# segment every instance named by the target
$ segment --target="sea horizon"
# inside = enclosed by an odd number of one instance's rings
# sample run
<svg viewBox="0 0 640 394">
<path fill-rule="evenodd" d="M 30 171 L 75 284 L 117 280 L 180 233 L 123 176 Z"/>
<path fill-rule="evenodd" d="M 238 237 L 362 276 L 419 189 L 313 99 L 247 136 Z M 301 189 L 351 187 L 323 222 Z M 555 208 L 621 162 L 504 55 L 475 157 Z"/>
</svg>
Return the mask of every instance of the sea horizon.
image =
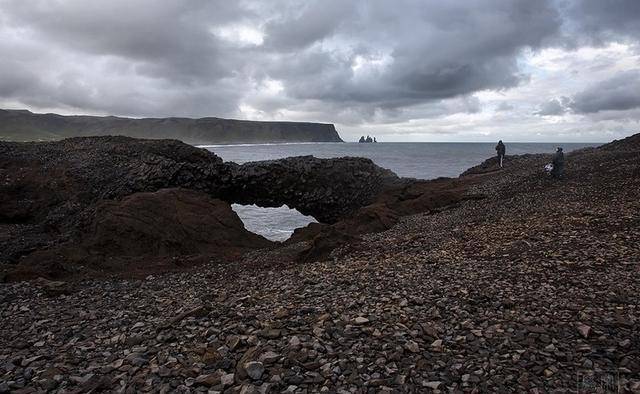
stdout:
<svg viewBox="0 0 640 394">
<path fill-rule="evenodd" d="M 279 159 L 296 156 L 313 156 L 325 159 L 344 157 L 362 157 L 370 159 L 377 165 L 390 170 L 402 177 L 426 180 L 444 177 L 453 178 L 472 167 L 495 155 L 494 143 L 487 142 L 419 143 L 394 143 L 390 142 L 368 143 L 349 142 L 345 143 L 329 142 L 325 143 L 289 143 L 214 145 L 200 146 L 218 155 L 226 162 L 242 163 Z M 267 208 L 250 205 L 233 204 L 232 207 L 241 219 L 248 230 L 276 241 L 285 241 L 296 228 L 303 227 L 317 220 L 286 206 Z M 509 155 L 545 153 L 552 154 L 558 145 L 562 145 L 567 153 L 582 148 L 599 146 L 601 143 L 527 143 L 507 142 L 507 166 L 509 161 Z"/>
<path fill-rule="evenodd" d="M 221 143 L 217 144 L 192 144 L 199 148 L 229 147 L 230 146 L 258 146 L 281 145 L 307 145 L 330 144 L 340 145 L 345 144 L 360 144 L 364 145 L 371 144 L 373 145 L 378 144 L 488 144 L 497 143 L 498 140 L 494 141 L 378 141 L 374 143 L 361 143 L 357 141 L 348 141 L 338 142 L 334 141 L 320 142 L 274 142 L 252 143 L 231 143 L 225 144 Z M 597 144 L 604 144 L 617 140 L 612 138 L 612 140 L 592 141 L 517 141 L 501 140 L 507 144 L 556 144 L 560 145 L 565 144 L 586 144 L 590 145 Z"/>
</svg>

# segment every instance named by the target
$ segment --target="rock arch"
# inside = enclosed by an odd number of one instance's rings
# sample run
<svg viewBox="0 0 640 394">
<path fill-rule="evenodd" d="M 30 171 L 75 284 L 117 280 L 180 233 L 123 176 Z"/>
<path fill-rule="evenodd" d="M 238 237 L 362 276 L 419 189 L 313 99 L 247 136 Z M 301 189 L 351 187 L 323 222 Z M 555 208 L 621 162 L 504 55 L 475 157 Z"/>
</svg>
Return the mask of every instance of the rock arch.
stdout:
<svg viewBox="0 0 640 394">
<path fill-rule="evenodd" d="M 226 163 L 213 153 L 175 140 L 143 140 L 126 137 L 73 137 L 58 142 L 29 143 L 0 142 L 0 226 L 12 227 L 6 248 L 0 248 L 0 262 L 13 262 L 35 250 L 51 248 L 64 243 L 72 247 L 85 244 L 86 230 L 96 223 L 98 212 L 104 201 L 119 201 L 138 193 L 151 193 L 164 189 L 182 188 L 197 191 L 227 203 L 254 204 L 264 207 L 287 205 L 324 223 L 332 223 L 368 204 L 388 185 L 398 181 L 398 177 L 390 171 L 377 167 L 371 160 L 359 158 L 319 159 L 309 156 L 242 164 Z M 179 201 L 181 193 L 140 196 L 157 200 L 169 196 Z M 145 205 L 136 199 L 138 206 Z"/>
</svg>

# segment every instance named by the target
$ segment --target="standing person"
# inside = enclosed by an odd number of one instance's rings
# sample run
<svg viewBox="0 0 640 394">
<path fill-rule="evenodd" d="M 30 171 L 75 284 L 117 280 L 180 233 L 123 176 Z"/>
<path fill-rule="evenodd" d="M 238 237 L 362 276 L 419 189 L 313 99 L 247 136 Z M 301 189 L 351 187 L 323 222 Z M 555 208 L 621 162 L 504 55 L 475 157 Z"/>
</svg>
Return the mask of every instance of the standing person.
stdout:
<svg viewBox="0 0 640 394">
<path fill-rule="evenodd" d="M 506 152 L 506 148 L 501 139 L 499 141 L 495 148 L 497 155 L 499 166 L 501 168 L 503 168 L 503 160 Z"/>
<path fill-rule="evenodd" d="M 563 149 L 560 147 L 558 147 L 555 154 L 552 162 L 553 166 L 553 168 L 550 174 L 556 178 L 561 178 L 563 174 L 564 168 L 564 158 Z"/>
</svg>

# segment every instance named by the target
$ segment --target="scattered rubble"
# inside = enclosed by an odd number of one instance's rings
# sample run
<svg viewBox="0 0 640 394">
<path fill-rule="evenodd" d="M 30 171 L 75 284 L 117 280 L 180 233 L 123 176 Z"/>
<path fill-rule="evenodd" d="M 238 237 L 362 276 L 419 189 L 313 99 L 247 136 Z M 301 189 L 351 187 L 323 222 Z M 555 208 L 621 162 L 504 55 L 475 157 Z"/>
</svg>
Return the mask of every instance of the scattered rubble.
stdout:
<svg viewBox="0 0 640 394">
<path fill-rule="evenodd" d="M 565 180 L 547 179 L 542 169 L 548 156 L 507 157 L 504 170 L 489 173 L 471 190 L 487 198 L 461 201 L 455 208 L 402 217 L 387 231 L 363 235 L 356 246 L 342 245 L 321 261 L 300 264 L 295 259 L 297 244 L 273 250 L 250 252 L 235 264 L 209 263 L 189 271 L 149 276 L 144 279 L 108 279 L 73 282 L 69 291 L 50 295 L 38 281 L 0 284 L 0 392 L 56 392 L 121 391 L 265 393 L 278 392 L 575 392 L 580 374 L 599 373 L 614 379 L 624 393 L 640 391 L 640 375 L 640 149 L 595 149 L 568 154 Z"/>
</svg>

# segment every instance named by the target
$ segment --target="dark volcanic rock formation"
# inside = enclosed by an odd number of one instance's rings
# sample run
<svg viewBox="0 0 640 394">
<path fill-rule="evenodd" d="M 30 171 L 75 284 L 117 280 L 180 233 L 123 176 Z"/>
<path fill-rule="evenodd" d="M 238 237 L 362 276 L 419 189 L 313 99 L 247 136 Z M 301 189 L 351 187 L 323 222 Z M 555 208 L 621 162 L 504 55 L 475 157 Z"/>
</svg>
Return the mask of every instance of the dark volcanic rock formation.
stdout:
<svg viewBox="0 0 640 394">
<path fill-rule="evenodd" d="M 609 143 L 604 145 L 598 149 L 610 151 L 633 152 L 640 151 L 640 133 L 639 133 L 620 140 L 615 140 Z"/>
<path fill-rule="evenodd" d="M 81 221 L 77 224 L 76 235 L 67 241 L 39 250 L 24 257 L 17 268 L 10 275 L 10 280 L 35 278 L 39 276 L 62 277 L 74 272 L 79 265 L 89 266 L 94 271 L 118 272 L 149 268 L 172 256 L 205 255 L 209 258 L 233 259 L 250 250 L 269 247 L 274 243 L 263 237 L 248 231 L 228 203 L 210 197 L 202 192 L 185 189 L 162 189 L 156 192 L 135 193 L 120 200 L 102 200 L 83 214 L 89 218 L 87 223 Z"/>
<path fill-rule="evenodd" d="M 214 153 L 173 140 L 141 140 L 125 137 L 85 137 L 45 143 L 0 143 L 0 261 L 15 263 L 45 249 L 61 255 L 70 256 L 65 252 L 57 252 L 59 247 L 81 250 L 78 256 L 125 256 L 130 252 L 138 254 L 132 246 L 124 243 L 126 236 L 113 232 L 120 227 L 140 238 L 146 256 L 197 253 L 210 253 L 206 239 L 193 236 L 193 227 L 201 227 L 204 232 L 227 231 L 219 222 L 211 229 L 196 221 L 182 222 L 178 220 L 189 208 L 197 212 L 211 209 L 210 197 L 224 200 L 226 205 L 233 202 L 266 206 L 288 205 L 329 224 L 372 202 L 383 189 L 399 181 L 393 173 L 376 166 L 370 160 L 357 158 L 319 159 L 307 157 L 244 164 L 224 163 Z M 183 188 L 201 192 L 198 196 L 189 195 L 188 204 L 178 213 L 158 217 L 157 222 L 149 219 L 159 211 L 178 208 L 185 192 L 155 195 L 147 193 L 170 188 Z M 232 237 L 239 243 L 224 245 L 216 240 L 215 246 L 221 248 L 248 247 L 243 237 Z M 244 235 L 252 247 L 265 247 L 265 240 Z M 176 201 L 167 205 L 158 205 L 160 196 Z M 236 219 L 233 227 L 238 234 L 245 230 Z M 149 230 L 154 226 L 165 227 L 173 223 L 176 229 Z M 177 246 L 167 247 L 167 242 L 185 243 L 184 250 Z M 147 211 L 150 216 L 132 215 L 136 210 Z M 136 225 L 143 222 L 149 225 L 143 229 Z M 204 218 L 213 219 L 205 212 Z M 87 239 L 88 232 L 95 235 Z"/>
<path fill-rule="evenodd" d="M 224 199 L 243 204 L 255 204 L 265 207 L 278 207 L 284 203 L 306 215 L 311 215 L 321 222 L 332 223 L 364 206 L 370 204 L 386 188 L 401 181 L 393 172 L 377 166 L 370 159 L 349 157 L 328 160 L 307 156 L 248 163 L 242 165 L 232 165 L 231 170 L 232 185 L 224 193 Z"/>
<path fill-rule="evenodd" d="M 72 137 L 91 136 L 122 135 L 139 138 L 168 139 L 177 139 L 193 144 L 259 143 L 272 142 L 342 142 L 333 124 L 328 124 L 297 122 L 266 122 L 224 119 L 211 117 L 198 119 L 182 118 L 152 118 L 140 119 L 113 117 L 79 116 L 65 116 L 54 114 L 37 114 L 24 110 L 0 110 L 0 139 L 16 141 L 55 140 Z"/>
<path fill-rule="evenodd" d="M 371 160 L 360 158 L 317 159 L 310 156 L 244 164 L 224 163 L 214 153 L 173 140 L 141 140 L 125 137 L 88 137 L 67 139 L 59 142 L 41 143 L 0 143 L 0 169 L 4 178 L 1 191 L 5 197 L 0 204 L 0 221 L 17 223 L 32 219 L 42 219 L 57 208 L 62 208 L 64 214 L 97 200 L 119 198 L 137 192 L 155 191 L 163 188 L 180 187 L 203 191 L 227 201 L 264 206 L 279 206 L 286 204 L 322 221 L 331 222 L 342 216 L 370 203 L 384 187 L 399 181 L 396 175 L 375 165 Z"/>
<path fill-rule="evenodd" d="M 228 182 L 230 173 L 220 158 L 204 149 L 199 149 L 174 140 L 138 140 L 126 137 L 96 137 L 92 138 L 72 138 L 58 142 L 44 143 L 0 143 L 0 168 L 3 178 L 2 189 L 3 197 L 0 207 L 0 219 L 19 222 L 31 219 L 41 219 L 59 206 L 65 210 L 72 210 L 100 199 L 118 198 L 137 192 L 150 191 L 177 186 L 210 192 L 220 189 L 223 183 Z"/>
<path fill-rule="evenodd" d="M 216 254 L 222 249 L 226 253 L 270 246 L 271 242 L 260 236 L 245 230 L 242 222 L 226 202 L 212 198 L 201 192 L 185 189 L 163 189 L 152 193 L 136 193 L 121 200 L 102 200 L 96 207 L 96 214 L 86 233 L 82 235 L 82 247 L 87 250 L 105 255 L 120 256 L 141 256 L 148 255 L 150 251 L 159 255 L 193 254 L 193 253 Z"/>
<path fill-rule="evenodd" d="M 0 392 L 32 393 L 49 392 L 205 392 L 244 393 L 319 392 L 342 393 L 403 392 L 476 393 L 553 393 L 590 392 L 599 382 L 603 392 L 640 393 L 640 247 L 640 148 L 619 145 L 567 154 L 566 179 L 552 179 L 541 170 L 551 155 L 510 158 L 502 170 L 398 188 L 379 198 L 392 206 L 429 207 L 428 189 L 446 191 L 474 182 L 464 193 L 485 194 L 485 199 L 460 202 L 454 209 L 434 208 L 429 213 L 402 217 L 387 231 L 350 238 L 340 234 L 317 243 L 316 253 L 308 258 L 322 260 L 299 265 L 286 258 L 300 250 L 301 243 L 248 253 L 233 264 L 203 264 L 195 270 L 132 280 L 90 280 L 79 282 L 38 281 L 0 285 Z M 364 208 L 371 225 L 392 220 L 381 201 Z M 355 246 L 341 247 L 323 259 L 328 249 L 356 240 Z M 329 225 L 313 224 L 306 232 L 326 229 Z"/>
<path fill-rule="evenodd" d="M 95 205 L 100 201 L 120 198 L 138 192 L 150 192 L 165 188 L 180 186 L 208 192 L 217 188 L 225 181 L 225 167 L 220 158 L 203 149 L 198 149 L 176 141 L 152 141 L 136 140 L 125 137 L 101 137 L 97 138 L 77 138 L 51 143 L 0 143 L 0 225 L 3 245 L 0 249 L 0 262 L 15 262 L 21 257 L 40 249 L 47 248 L 78 238 L 84 226 L 91 221 Z"/>
<path fill-rule="evenodd" d="M 309 246 L 297 257 L 300 262 L 320 261 L 328 257 L 332 250 L 347 243 L 355 243 L 360 240 L 359 235 L 381 232 L 390 229 L 399 221 L 400 217 L 420 213 L 431 213 L 454 207 L 464 201 L 484 198 L 483 194 L 469 193 L 468 189 L 482 178 L 466 177 L 464 178 L 443 178 L 427 181 L 406 179 L 386 188 L 377 194 L 372 204 L 363 207 L 350 214 L 345 216 L 339 221 L 331 225 L 322 225 L 313 223 L 302 229 L 298 229 L 286 243 L 291 243 L 307 241 Z"/>
</svg>

